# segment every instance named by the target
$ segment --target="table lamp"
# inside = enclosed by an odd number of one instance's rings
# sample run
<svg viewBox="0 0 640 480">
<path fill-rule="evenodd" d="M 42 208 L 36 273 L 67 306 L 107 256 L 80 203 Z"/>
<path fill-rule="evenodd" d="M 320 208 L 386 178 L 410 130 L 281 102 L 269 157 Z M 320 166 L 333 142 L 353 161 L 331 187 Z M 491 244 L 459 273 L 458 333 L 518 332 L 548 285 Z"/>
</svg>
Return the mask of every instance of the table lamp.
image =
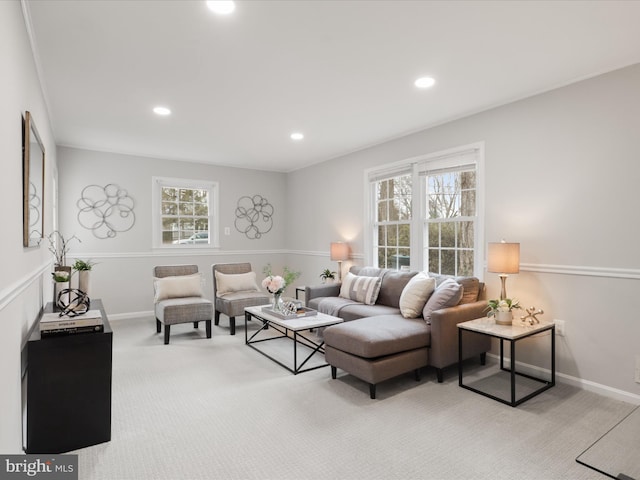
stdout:
<svg viewBox="0 0 640 480">
<path fill-rule="evenodd" d="M 341 263 L 349 258 L 349 248 L 348 244 L 341 242 L 332 242 L 330 246 L 330 256 L 332 261 L 337 261 L 338 265 L 338 280 L 341 280 Z"/>
<path fill-rule="evenodd" d="M 520 247 L 520 243 L 508 243 L 503 240 L 500 242 L 490 242 L 488 245 L 488 253 L 487 272 L 500 273 L 501 285 L 500 301 L 507 298 L 506 289 L 506 281 L 508 274 L 519 273 Z"/>
</svg>

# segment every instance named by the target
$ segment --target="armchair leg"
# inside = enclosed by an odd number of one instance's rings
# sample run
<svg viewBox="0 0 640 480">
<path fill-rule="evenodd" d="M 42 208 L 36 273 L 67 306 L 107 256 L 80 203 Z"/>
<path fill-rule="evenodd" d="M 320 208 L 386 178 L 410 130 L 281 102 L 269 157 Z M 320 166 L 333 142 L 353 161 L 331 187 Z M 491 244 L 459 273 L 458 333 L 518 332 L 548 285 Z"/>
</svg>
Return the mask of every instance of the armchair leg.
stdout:
<svg viewBox="0 0 640 480">
<path fill-rule="evenodd" d="M 220 312 L 216 310 L 215 313 L 215 319 L 214 323 L 216 326 L 219 325 L 220 313 Z"/>
<path fill-rule="evenodd" d="M 212 334 L 212 322 L 211 320 L 207 320 L 205 323 L 206 327 L 206 336 L 207 338 L 211 338 Z"/>
<path fill-rule="evenodd" d="M 419 382 L 421 380 L 421 376 L 420 371 L 419 369 L 415 369 L 414 372 L 414 377 L 416 382 Z"/>
<path fill-rule="evenodd" d="M 481 365 L 485 365 L 486 363 L 486 352 L 484 352 L 480 354 L 480 363 Z"/>
<path fill-rule="evenodd" d="M 229 318 L 230 324 L 230 335 L 235 335 L 236 326 L 235 321 L 235 317 L 231 317 Z"/>
<path fill-rule="evenodd" d="M 376 385 L 374 384 L 369 384 L 370 397 L 371 399 L 375 399 L 376 397 Z"/>
<path fill-rule="evenodd" d="M 165 325 L 164 336 L 164 344 L 167 345 L 169 344 L 170 330 L 170 325 L 166 324 L 168 325 Z"/>
<path fill-rule="evenodd" d="M 333 366 L 331 366 L 331 375 L 332 379 L 336 379 L 337 377 L 337 367 Z"/>
<path fill-rule="evenodd" d="M 199 322 L 193 322 L 194 326 L 194 329 L 197 329 L 199 324 Z"/>
<path fill-rule="evenodd" d="M 443 383 L 443 370 L 439 368 L 436 368 L 437 380 L 438 383 Z"/>
<path fill-rule="evenodd" d="M 157 333 L 160 333 L 161 331 L 161 323 L 156 317 L 156 323 Z"/>
</svg>

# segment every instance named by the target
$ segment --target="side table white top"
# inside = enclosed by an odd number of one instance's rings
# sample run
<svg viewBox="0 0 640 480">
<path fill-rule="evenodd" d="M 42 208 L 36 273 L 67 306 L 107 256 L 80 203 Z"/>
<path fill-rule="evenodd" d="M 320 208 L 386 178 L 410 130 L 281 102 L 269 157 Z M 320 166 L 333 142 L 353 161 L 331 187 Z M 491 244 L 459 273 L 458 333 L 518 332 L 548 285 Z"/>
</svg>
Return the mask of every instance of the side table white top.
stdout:
<svg viewBox="0 0 640 480">
<path fill-rule="evenodd" d="M 530 325 L 515 321 L 510 325 L 498 325 L 493 318 L 484 317 L 457 324 L 458 328 L 490 335 L 495 337 L 513 340 L 551 329 L 554 325 L 552 323 L 542 322 L 538 324 Z"/>
</svg>

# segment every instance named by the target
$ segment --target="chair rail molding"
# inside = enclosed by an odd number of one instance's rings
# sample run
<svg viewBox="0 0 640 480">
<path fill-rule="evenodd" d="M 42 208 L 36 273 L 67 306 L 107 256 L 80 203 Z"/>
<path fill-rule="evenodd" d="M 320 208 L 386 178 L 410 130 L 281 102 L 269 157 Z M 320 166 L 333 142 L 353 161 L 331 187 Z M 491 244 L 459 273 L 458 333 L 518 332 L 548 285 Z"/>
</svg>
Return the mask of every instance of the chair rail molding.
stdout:
<svg viewBox="0 0 640 480">
<path fill-rule="evenodd" d="M 0 290 L 0 311 L 4 309 L 9 304 L 14 300 L 23 292 L 35 282 L 46 272 L 52 270 L 52 261 L 47 261 L 35 269 L 4 289 Z"/>
<path fill-rule="evenodd" d="M 579 266 L 573 265 L 560 265 L 538 264 L 523 264 L 520 264 L 520 270 L 524 271 L 540 273 L 584 276 L 589 276 L 640 280 L 640 269 L 628 269 L 609 267 Z"/>
</svg>

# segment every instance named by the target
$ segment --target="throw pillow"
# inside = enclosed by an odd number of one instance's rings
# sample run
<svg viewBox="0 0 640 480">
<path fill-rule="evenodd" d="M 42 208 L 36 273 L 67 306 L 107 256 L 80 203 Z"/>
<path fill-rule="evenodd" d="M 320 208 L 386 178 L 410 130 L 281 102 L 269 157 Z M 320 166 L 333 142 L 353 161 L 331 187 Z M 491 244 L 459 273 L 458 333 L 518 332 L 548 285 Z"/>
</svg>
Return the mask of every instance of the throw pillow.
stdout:
<svg viewBox="0 0 640 480">
<path fill-rule="evenodd" d="M 430 322 L 431 316 L 432 313 L 437 310 L 457 305 L 460 301 L 463 295 L 463 287 L 454 280 L 452 279 L 447 279 L 438 286 L 426 303 L 423 310 L 423 317 L 425 321 Z"/>
<path fill-rule="evenodd" d="M 473 303 L 473 302 L 477 301 L 481 288 L 480 287 L 480 282 L 478 278 L 474 277 L 443 275 L 429 272 L 429 276 L 436 279 L 436 284 L 439 285 L 447 279 L 452 279 L 454 280 L 463 286 L 463 297 L 459 304 Z"/>
<path fill-rule="evenodd" d="M 196 273 L 191 275 L 171 276 L 160 278 L 154 278 L 154 284 L 155 296 L 154 301 L 157 302 L 170 298 L 201 297 L 203 296 L 200 273 Z"/>
<path fill-rule="evenodd" d="M 225 274 L 217 271 L 215 272 L 216 286 L 216 295 L 221 296 L 228 293 L 244 291 L 259 291 L 259 288 L 256 282 L 256 276 L 255 272 L 249 272 L 242 274 Z"/>
<path fill-rule="evenodd" d="M 416 318 L 421 315 L 426 302 L 435 290 L 436 282 L 434 278 L 429 278 L 424 272 L 419 272 L 409 281 L 402 291 L 399 301 L 399 305 L 401 313 L 404 318 Z"/>
<path fill-rule="evenodd" d="M 342 283 L 339 296 L 345 298 L 369 305 L 375 304 L 379 293 L 382 279 L 378 277 L 356 276 L 348 272 Z"/>
</svg>

